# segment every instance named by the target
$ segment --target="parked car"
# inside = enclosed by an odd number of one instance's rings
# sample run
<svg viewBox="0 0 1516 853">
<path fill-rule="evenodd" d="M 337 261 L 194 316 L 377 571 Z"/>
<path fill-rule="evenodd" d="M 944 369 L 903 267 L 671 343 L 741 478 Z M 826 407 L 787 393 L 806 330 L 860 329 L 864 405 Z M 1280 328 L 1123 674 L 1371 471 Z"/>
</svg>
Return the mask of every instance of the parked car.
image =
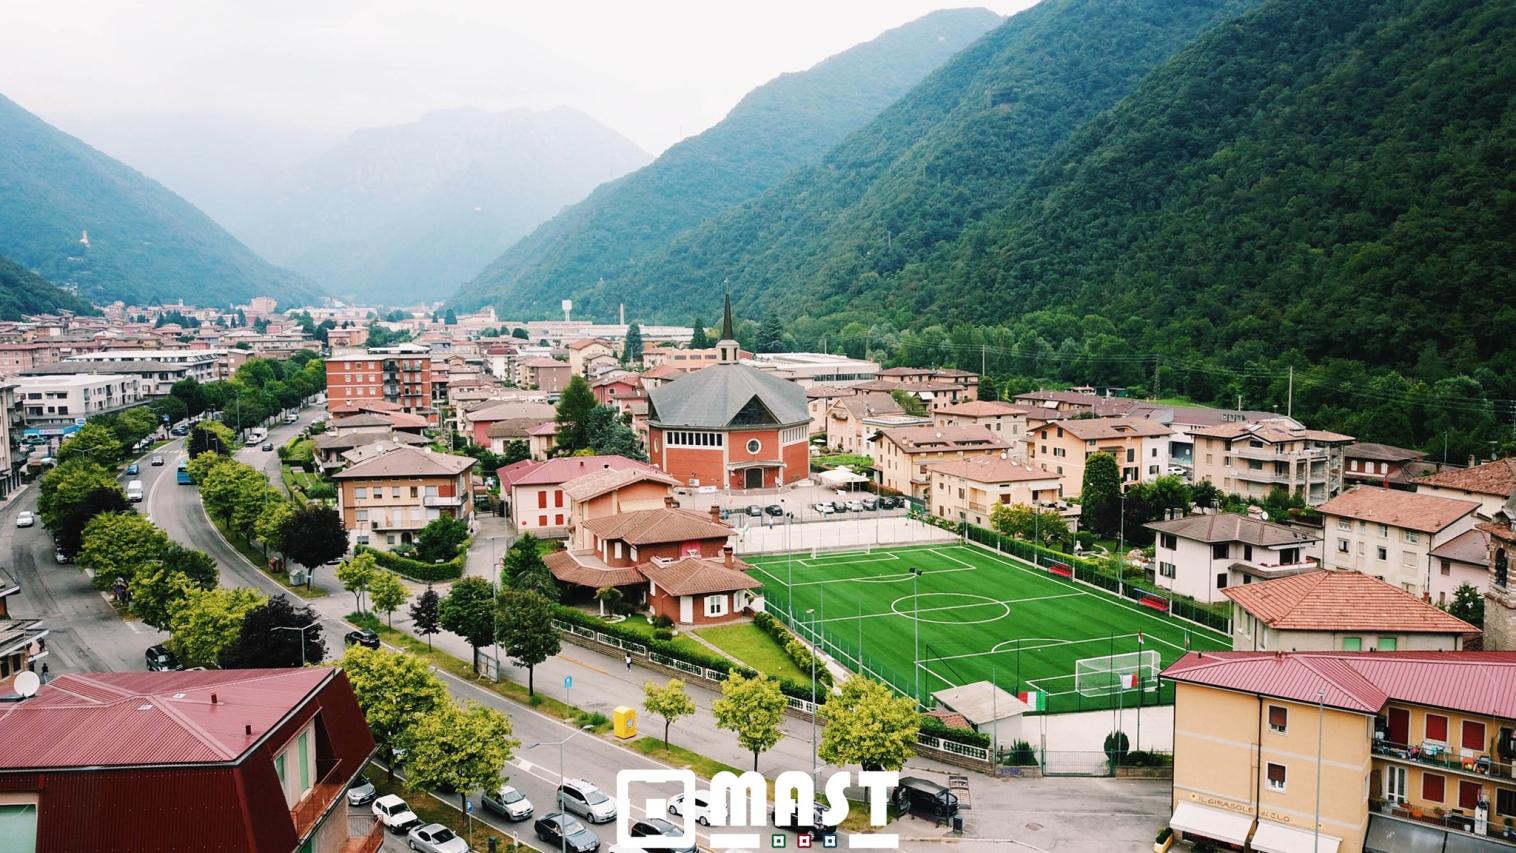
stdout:
<svg viewBox="0 0 1516 853">
<path fill-rule="evenodd" d="M 412 828 L 420 825 L 420 821 L 403 799 L 392 794 L 380 797 L 373 802 L 371 811 L 390 832 L 397 834 L 406 833 Z"/>
<path fill-rule="evenodd" d="M 512 821 L 528 820 L 533 815 L 534 807 L 530 800 L 513 786 L 503 785 L 497 791 L 482 793 L 481 802 L 485 809 L 496 813 Z"/>
<path fill-rule="evenodd" d="M 410 849 L 424 853 L 469 853 L 469 847 L 466 841 L 442 824 L 434 823 L 413 828 L 408 832 L 407 843 Z"/>
<path fill-rule="evenodd" d="M 558 789 L 559 799 L 565 811 L 580 815 L 593 823 L 606 823 L 616 819 L 616 803 L 601 790 L 585 779 L 565 779 Z"/>
<path fill-rule="evenodd" d="M 848 510 L 854 512 L 864 512 L 864 504 L 859 500 L 849 500 L 845 505 Z"/>
<path fill-rule="evenodd" d="M 897 809 L 902 812 L 908 811 L 942 821 L 958 814 L 959 806 L 957 797 L 942 785 L 932 781 L 914 777 L 904 777 L 899 779 L 898 784 L 893 796 Z"/>
<path fill-rule="evenodd" d="M 697 790 L 688 799 L 683 792 L 676 795 L 668 800 L 667 810 L 670 815 L 681 816 L 687 812 L 697 823 L 703 826 L 709 826 L 712 798 L 712 793 L 707 790 Z"/>
<path fill-rule="evenodd" d="M 1172 465 L 1167 468 L 1167 474 L 1182 477 L 1188 477 L 1190 473 L 1189 469 L 1183 466 L 1176 465 Z"/>
<path fill-rule="evenodd" d="M 151 457 L 150 462 L 150 466 L 164 466 L 164 456 L 156 454 Z"/>
<path fill-rule="evenodd" d="M 599 838 L 591 832 L 577 819 L 561 812 L 551 812 L 536 821 L 533 826 L 534 832 L 539 839 L 554 848 L 563 847 L 576 853 L 597 853 L 600 843 Z"/>
<path fill-rule="evenodd" d="M 751 517 L 761 517 L 763 514 L 763 508 L 758 505 L 749 505 L 744 510 L 746 514 Z"/>
<path fill-rule="evenodd" d="M 55 561 L 59 564 L 68 564 L 70 560 L 69 556 L 60 548 L 55 548 Z"/>
<path fill-rule="evenodd" d="M 768 516 L 781 517 L 785 514 L 784 506 L 777 504 L 772 504 L 765 507 L 763 510 Z"/>
<path fill-rule="evenodd" d="M 859 501 L 864 511 L 876 511 L 879 507 L 879 501 L 872 497 L 865 497 Z"/>
<path fill-rule="evenodd" d="M 186 436 L 189 430 L 186 426 L 181 425 L 173 427 L 170 431 L 170 434 L 177 437 L 181 437 Z"/>
<path fill-rule="evenodd" d="M 140 474 L 140 468 L 139 464 L 134 462 L 127 465 L 125 471 L 126 475 L 136 475 Z"/>
<path fill-rule="evenodd" d="M 183 670 L 184 666 L 174 653 L 160 643 L 148 648 L 145 653 L 146 666 L 149 671 L 174 671 Z"/>
<path fill-rule="evenodd" d="M 377 796 L 376 788 L 366 775 L 360 774 L 351 783 L 346 793 L 346 797 L 349 805 L 355 807 L 360 807 L 373 801 Z"/>
<path fill-rule="evenodd" d="M 822 819 L 826 809 L 818 804 L 814 808 L 814 814 L 810 823 L 801 823 L 800 818 L 800 813 L 797 808 L 793 813 L 780 816 L 776 809 L 770 808 L 770 818 L 775 828 L 786 830 L 818 840 L 825 836 L 836 835 L 837 826 L 828 824 Z"/>
<path fill-rule="evenodd" d="M 35 525 L 35 515 L 30 511 L 22 511 L 17 515 L 15 523 L 17 527 L 30 527 Z"/>
<path fill-rule="evenodd" d="M 662 837 L 677 838 L 683 835 L 683 828 L 675 825 L 669 821 L 658 817 L 650 817 L 633 821 L 629 827 L 629 835 L 633 838 L 657 838 Z M 658 846 L 651 842 L 646 842 L 637 849 L 658 853 L 693 853 L 696 849 L 696 844 L 692 839 L 689 843 L 676 846 L 672 844 L 665 846 Z"/>
<path fill-rule="evenodd" d="M 377 633 L 367 629 L 356 629 L 344 635 L 344 646 L 360 645 L 372 649 L 377 649 L 381 646 Z"/>
<path fill-rule="evenodd" d="M 835 511 L 831 503 L 827 502 L 819 502 L 813 505 L 813 509 L 820 514 L 825 515 L 833 514 Z"/>
<path fill-rule="evenodd" d="M 881 509 L 895 509 L 903 506 L 903 499 L 891 496 L 884 496 L 879 499 L 879 504 Z"/>
<path fill-rule="evenodd" d="M 846 502 L 840 500 L 836 500 L 832 502 L 833 511 L 837 513 L 844 513 L 848 511 L 848 506 Z"/>
<path fill-rule="evenodd" d="M 270 442 L 265 441 L 261 446 L 261 450 L 267 452 L 273 451 L 274 445 Z"/>
</svg>

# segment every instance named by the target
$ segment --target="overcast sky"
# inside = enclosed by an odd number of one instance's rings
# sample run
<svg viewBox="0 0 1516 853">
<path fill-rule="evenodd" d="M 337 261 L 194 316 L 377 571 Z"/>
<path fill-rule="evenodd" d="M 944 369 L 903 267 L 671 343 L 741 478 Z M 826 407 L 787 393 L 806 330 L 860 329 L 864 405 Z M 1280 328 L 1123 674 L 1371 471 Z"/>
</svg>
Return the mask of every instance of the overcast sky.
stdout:
<svg viewBox="0 0 1516 853">
<path fill-rule="evenodd" d="M 741 4 L 716 0 L 585 2 L 331 0 L 0 0 L 0 93 L 56 124 L 118 116 L 220 114 L 280 127 L 338 134 L 355 128 L 408 122 L 433 109 L 467 106 L 488 108 L 573 106 L 603 121 L 654 154 L 718 121 L 747 91 L 785 71 L 796 71 L 938 8 L 979 4 L 1004 15 L 1032 5 L 1033 0 L 952 3 L 948 0 L 779 0 Z"/>
</svg>

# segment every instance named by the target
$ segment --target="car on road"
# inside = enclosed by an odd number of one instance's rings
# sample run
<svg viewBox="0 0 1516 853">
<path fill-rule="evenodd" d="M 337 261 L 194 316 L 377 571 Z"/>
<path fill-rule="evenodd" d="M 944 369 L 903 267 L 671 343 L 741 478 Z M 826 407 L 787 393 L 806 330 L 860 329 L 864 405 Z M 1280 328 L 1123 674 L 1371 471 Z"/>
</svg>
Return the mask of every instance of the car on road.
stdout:
<svg viewBox="0 0 1516 853">
<path fill-rule="evenodd" d="M 163 455 L 156 454 L 151 457 L 150 462 L 150 466 L 162 466 L 165 464 Z"/>
<path fill-rule="evenodd" d="M 534 832 L 538 839 L 556 849 L 560 847 L 579 853 L 596 853 L 600 845 L 599 838 L 574 817 L 560 812 L 551 812 L 536 821 L 533 826 Z"/>
<path fill-rule="evenodd" d="M 511 821 L 520 821 L 532 818 L 534 807 L 530 800 L 518 790 L 511 786 L 503 785 L 493 792 L 486 792 L 481 795 L 481 804 L 486 809 L 502 816 Z"/>
<path fill-rule="evenodd" d="M 630 837 L 639 839 L 664 837 L 677 838 L 683 835 L 683 828 L 665 819 L 656 817 L 650 817 L 632 821 L 628 830 Z M 644 842 L 637 849 L 659 853 L 693 853 L 696 849 L 696 844 L 692 841 L 684 845 L 659 845 L 653 842 Z"/>
<path fill-rule="evenodd" d="M 558 790 L 558 798 L 564 810 L 581 816 L 593 823 L 607 823 L 616 819 L 616 806 L 614 801 L 596 786 L 586 780 L 569 778 L 563 781 Z"/>
<path fill-rule="evenodd" d="M 69 555 L 64 552 L 61 548 L 55 548 L 55 561 L 59 564 L 68 564 L 70 561 Z"/>
<path fill-rule="evenodd" d="M 273 451 L 274 445 L 270 442 L 264 442 L 261 446 L 261 451 L 268 452 Z"/>
<path fill-rule="evenodd" d="M 181 425 L 173 427 L 170 431 L 170 434 L 174 436 L 181 437 L 186 436 L 189 430 L 188 426 Z"/>
<path fill-rule="evenodd" d="M 411 829 L 406 840 L 410 849 L 424 853 L 469 853 L 469 847 L 466 841 L 442 824 L 434 823 Z"/>
<path fill-rule="evenodd" d="M 771 822 L 775 828 L 786 830 L 818 840 L 826 836 L 835 835 L 838 828 L 834 825 L 829 825 L 822 819 L 826 809 L 820 805 L 815 805 L 811 823 L 803 823 L 799 820 L 800 814 L 799 809 L 795 809 L 791 813 L 780 816 L 775 808 L 770 808 L 770 814 Z"/>
<path fill-rule="evenodd" d="M 380 797 L 373 802 L 371 811 L 390 832 L 398 834 L 409 832 L 410 829 L 420 825 L 420 821 L 403 799 L 392 794 Z"/>
<path fill-rule="evenodd" d="M 130 502 L 141 502 L 144 498 L 144 486 L 141 480 L 135 479 L 128 482 L 125 491 L 127 497 Z"/>
<path fill-rule="evenodd" d="M 761 517 L 763 514 L 763 508 L 758 505 L 749 505 L 744 510 L 746 514 L 751 517 Z"/>
<path fill-rule="evenodd" d="M 139 464 L 134 462 L 128 465 L 125 470 L 125 474 L 130 475 L 136 475 L 140 474 L 140 468 Z"/>
<path fill-rule="evenodd" d="M 30 527 L 35 525 L 35 515 L 29 511 L 22 511 L 17 515 L 15 523 L 17 527 Z"/>
<path fill-rule="evenodd" d="M 355 807 L 360 807 L 373 801 L 377 796 L 377 792 L 373 783 L 364 774 L 360 774 L 351 783 L 346 793 L 346 798 L 349 805 Z"/>
<path fill-rule="evenodd" d="M 785 514 L 784 506 L 777 504 L 772 504 L 765 507 L 763 510 L 768 516 L 781 517 Z"/>
<path fill-rule="evenodd" d="M 813 505 L 813 509 L 820 514 L 825 515 L 833 514 L 835 511 L 831 503 L 827 502 L 819 502 Z"/>
<path fill-rule="evenodd" d="M 670 815 L 681 816 L 687 813 L 700 825 L 708 826 L 710 822 L 711 804 L 713 800 L 711 792 L 707 790 L 696 790 L 688 799 L 684 793 L 678 794 L 668 800 L 667 810 Z"/>
<path fill-rule="evenodd" d="M 365 629 L 357 629 L 344 634 L 344 643 L 347 647 L 358 645 L 377 650 L 380 646 L 379 636 L 373 631 Z"/>
<path fill-rule="evenodd" d="M 162 644 L 158 644 L 149 647 L 145 652 L 145 660 L 148 671 L 177 671 L 185 669 L 183 664 L 172 651 Z"/>
</svg>

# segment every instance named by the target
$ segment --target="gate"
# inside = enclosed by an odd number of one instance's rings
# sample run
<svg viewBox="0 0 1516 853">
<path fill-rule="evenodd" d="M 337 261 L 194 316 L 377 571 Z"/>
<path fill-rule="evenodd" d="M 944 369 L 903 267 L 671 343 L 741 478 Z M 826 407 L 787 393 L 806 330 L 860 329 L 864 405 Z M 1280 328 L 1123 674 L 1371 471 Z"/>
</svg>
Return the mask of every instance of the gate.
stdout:
<svg viewBox="0 0 1516 853">
<path fill-rule="evenodd" d="M 1102 751 L 1054 751 L 1042 750 L 1042 768 L 1044 776 L 1064 776 L 1107 777 L 1112 775 L 1111 763 L 1107 755 Z"/>
</svg>

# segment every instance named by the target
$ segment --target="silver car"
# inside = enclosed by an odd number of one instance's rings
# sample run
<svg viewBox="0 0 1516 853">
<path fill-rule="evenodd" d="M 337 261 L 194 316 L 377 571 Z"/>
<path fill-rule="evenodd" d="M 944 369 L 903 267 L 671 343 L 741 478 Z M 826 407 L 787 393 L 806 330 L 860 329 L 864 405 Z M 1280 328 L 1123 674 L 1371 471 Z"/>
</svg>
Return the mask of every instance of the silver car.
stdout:
<svg viewBox="0 0 1516 853">
<path fill-rule="evenodd" d="M 616 806 L 613 800 L 591 783 L 581 779 L 567 779 L 558 787 L 558 796 L 564 810 L 583 817 L 593 823 L 607 823 L 616 819 Z"/>
<path fill-rule="evenodd" d="M 533 816 L 534 808 L 530 800 L 513 786 L 503 785 L 493 792 L 486 792 L 481 795 L 481 803 L 484 809 L 497 813 L 512 821 L 527 820 Z"/>
<path fill-rule="evenodd" d="M 470 849 L 466 841 L 441 824 L 434 823 L 412 829 L 407 836 L 407 843 L 410 849 L 424 853 L 469 853 Z"/>
<path fill-rule="evenodd" d="M 370 780 L 364 775 L 360 774 L 353 781 L 346 793 L 346 797 L 349 805 L 357 807 L 373 801 L 377 796 L 376 788 Z"/>
</svg>

